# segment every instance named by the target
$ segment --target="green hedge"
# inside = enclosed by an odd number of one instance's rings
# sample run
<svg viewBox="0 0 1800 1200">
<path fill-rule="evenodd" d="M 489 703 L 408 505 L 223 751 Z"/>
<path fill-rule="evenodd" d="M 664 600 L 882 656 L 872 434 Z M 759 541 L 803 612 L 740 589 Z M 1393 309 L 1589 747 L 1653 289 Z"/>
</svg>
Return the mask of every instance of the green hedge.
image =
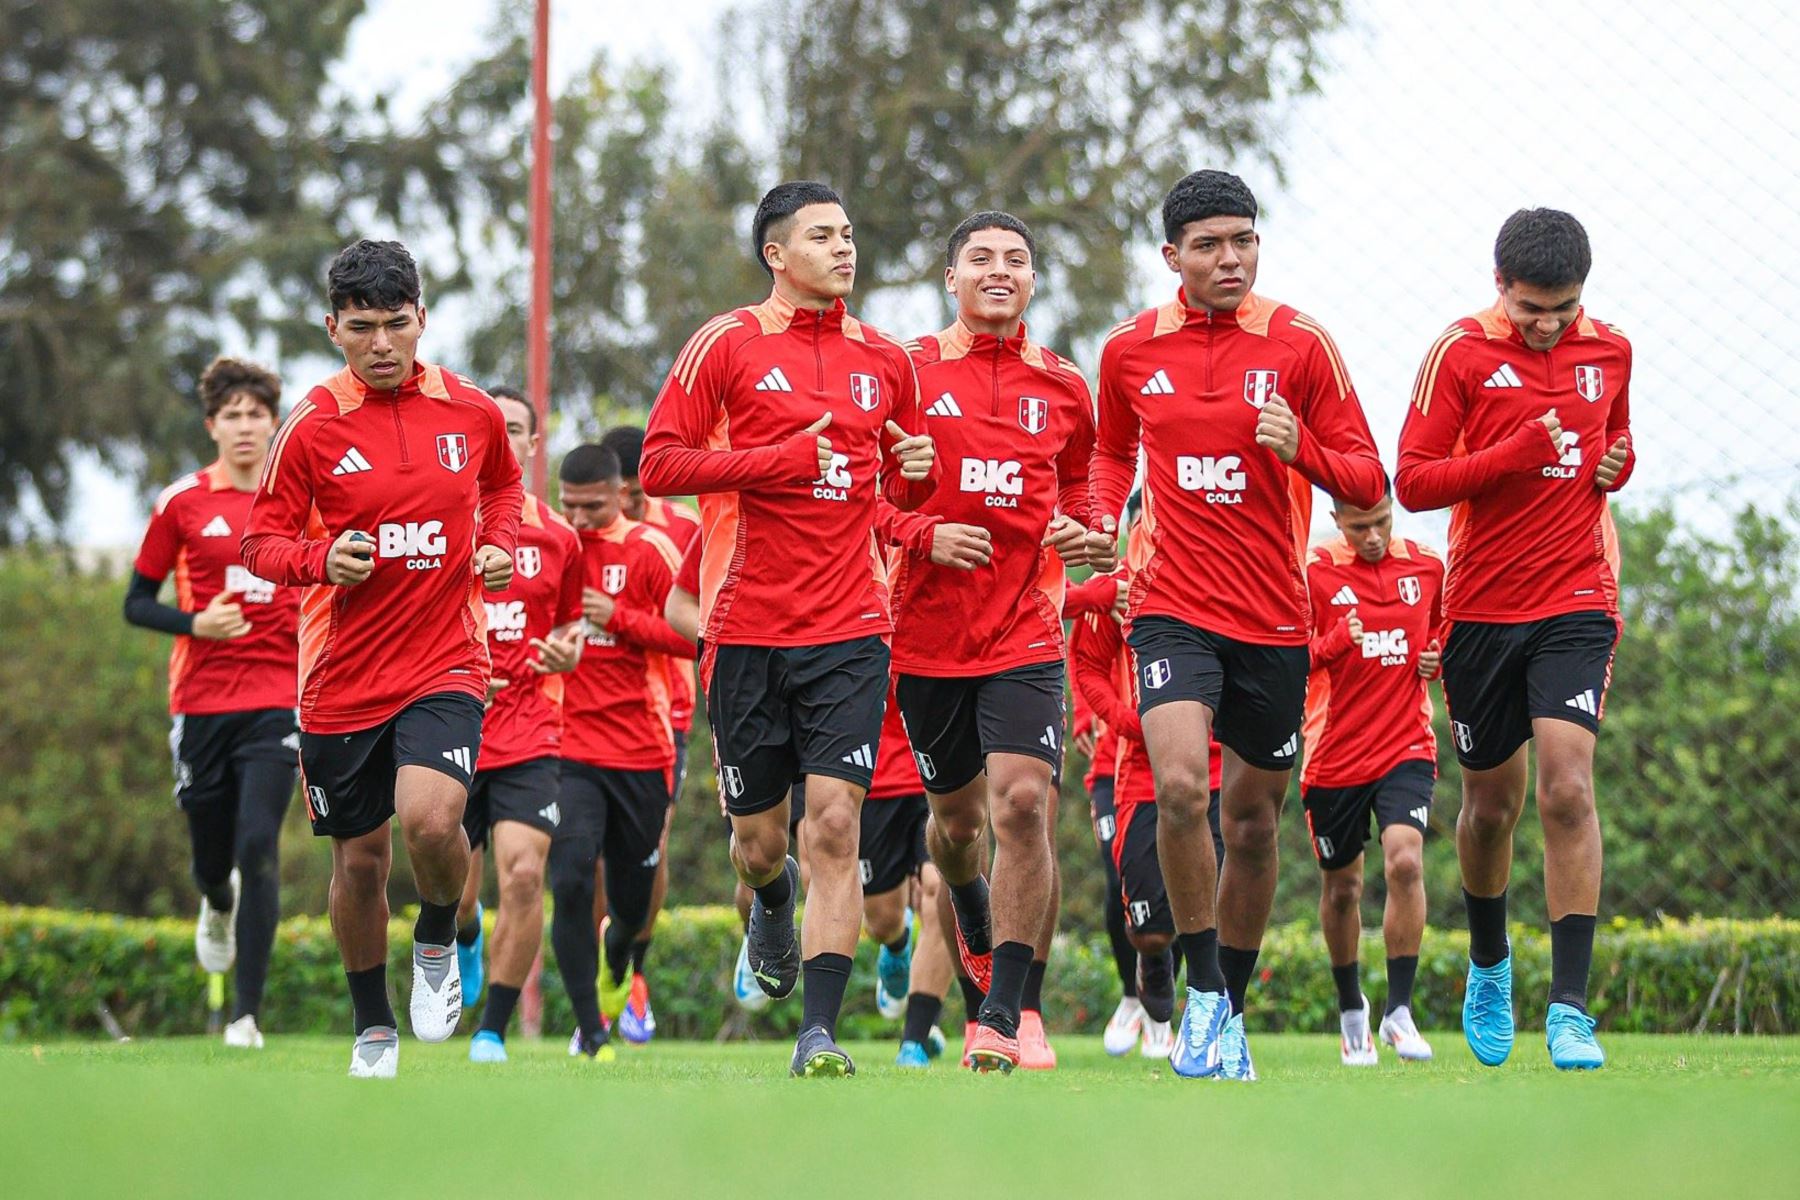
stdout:
<svg viewBox="0 0 1800 1200">
<path fill-rule="evenodd" d="M 100 1033 L 102 1003 L 132 1036 L 191 1034 L 203 1029 L 205 980 L 193 959 L 191 922 L 16 907 L 0 907 L 0 1040 Z M 1800 921 L 1699 920 L 1648 925 L 1619 921 L 1599 931 L 1591 1007 L 1605 1028 L 1636 1032 L 1691 1032 L 1705 1012 L 1707 1029 L 1723 1032 L 1794 1033 L 1800 1008 Z M 679 1038 L 793 1035 L 801 1006 L 789 999 L 752 1018 L 730 1002 L 730 979 L 740 936 L 735 911 L 721 906 L 666 911 L 650 961 L 660 1031 Z M 329 1032 L 347 1029 L 348 1007 L 335 945 L 326 919 L 301 916 L 284 922 L 278 935 L 262 1024 L 278 1032 Z M 1272 928 L 1249 999 L 1255 1027 L 1272 1030 L 1334 1030 L 1335 997 L 1320 937 L 1315 928 L 1299 923 Z M 1117 982 L 1105 940 L 1065 937 L 1057 947 L 1046 988 L 1046 1018 L 1060 1032 L 1096 1033 L 1117 1001 Z M 1431 930 L 1421 959 L 1416 1008 L 1424 1026 L 1455 1027 L 1465 971 L 1466 938 L 1460 932 Z M 1525 1026 L 1540 1025 L 1550 966 L 1548 939 L 1540 930 L 1514 929 L 1517 1003 Z M 845 1031 L 852 1036 L 892 1036 L 894 1029 L 873 1011 L 875 949 L 864 941 L 846 1003 Z M 398 918 L 391 927 L 391 976 L 402 1013 L 409 981 L 410 924 Z M 546 1032 L 557 1033 L 574 1027 L 567 1001 L 549 957 L 544 982 Z M 1366 987 L 1380 1001 L 1383 951 L 1378 935 L 1364 942 Z M 952 998 L 944 1023 L 951 1028 L 961 1004 Z"/>
</svg>

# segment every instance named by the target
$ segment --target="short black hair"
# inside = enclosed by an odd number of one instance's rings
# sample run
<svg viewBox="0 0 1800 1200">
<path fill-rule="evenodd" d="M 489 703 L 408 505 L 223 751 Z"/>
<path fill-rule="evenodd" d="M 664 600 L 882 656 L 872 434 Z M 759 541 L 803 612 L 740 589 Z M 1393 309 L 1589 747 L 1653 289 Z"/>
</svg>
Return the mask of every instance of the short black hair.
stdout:
<svg viewBox="0 0 1800 1200">
<path fill-rule="evenodd" d="M 400 242 L 362 239 L 340 251 L 330 265 L 327 278 L 328 297 L 334 314 L 351 306 L 392 312 L 409 304 L 417 305 L 421 297 L 421 284 L 416 262 Z"/>
<path fill-rule="evenodd" d="M 559 478 L 562 484 L 584 485 L 622 480 L 622 473 L 618 457 L 613 451 L 600 444 L 587 443 L 575 447 L 563 458 L 559 470 Z"/>
<path fill-rule="evenodd" d="M 635 426 L 624 425 L 608 430 L 602 437 L 599 444 L 613 452 L 618 460 L 624 478 L 636 478 L 640 473 L 639 467 L 645 431 Z"/>
<path fill-rule="evenodd" d="M 1548 288 L 1565 287 L 1584 283 L 1591 267 L 1592 257 L 1588 236 L 1580 222 L 1567 212 L 1546 208 L 1516 210 L 1503 224 L 1495 244 L 1495 265 L 1504 284 L 1522 282 L 1532 286 Z"/>
<path fill-rule="evenodd" d="M 1006 212 L 995 210 L 984 210 L 966 217 L 953 231 L 947 243 L 946 262 L 948 267 L 954 267 L 962 249 L 976 232 L 992 229 L 1000 229 L 1015 233 L 1023 239 L 1035 265 L 1038 252 L 1037 244 L 1028 226 L 1020 219 Z"/>
<path fill-rule="evenodd" d="M 1253 193 L 1240 177 L 1223 171 L 1204 169 L 1187 174 L 1170 189 L 1161 208 L 1166 243 L 1177 244 L 1187 224 L 1217 216 L 1236 216 L 1249 218 L 1253 224 L 1258 214 L 1258 205 Z"/>
<path fill-rule="evenodd" d="M 508 399 L 523 404 L 529 414 L 528 423 L 529 434 L 535 436 L 538 430 L 538 419 L 536 409 L 522 391 L 509 385 L 503 385 L 487 389 L 489 396 L 495 399 Z"/>
<path fill-rule="evenodd" d="M 776 185 L 765 194 L 759 203 L 753 221 L 752 253 L 755 259 L 772 278 L 773 272 L 762 250 L 769 241 L 784 242 L 790 230 L 787 224 L 804 207 L 816 204 L 844 204 L 837 191 L 824 183 L 815 181 L 788 181 Z"/>
</svg>

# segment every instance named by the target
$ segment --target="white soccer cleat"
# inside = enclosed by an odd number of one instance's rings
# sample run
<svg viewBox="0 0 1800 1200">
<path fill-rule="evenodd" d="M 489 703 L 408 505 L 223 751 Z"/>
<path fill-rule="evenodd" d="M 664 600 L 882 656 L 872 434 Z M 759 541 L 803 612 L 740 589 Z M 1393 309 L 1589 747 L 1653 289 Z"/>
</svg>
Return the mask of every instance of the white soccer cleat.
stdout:
<svg viewBox="0 0 1800 1200">
<path fill-rule="evenodd" d="M 1378 1053 L 1369 1028 L 1370 1004 L 1365 994 L 1360 1009 L 1340 1013 L 1340 1024 L 1342 1033 L 1341 1048 L 1341 1062 L 1344 1066 L 1357 1067 L 1375 1066 L 1378 1062 Z"/>
<path fill-rule="evenodd" d="M 1173 1027 L 1170 1022 L 1157 1022 L 1145 1019 L 1143 1023 L 1140 1053 L 1143 1058 L 1166 1060 L 1172 1051 L 1174 1038 Z"/>
<path fill-rule="evenodd" d="M 223 1034 L 224 1045 L 230 1048 L 252 1049 L 261 1050 L 264 1045 L 263 1036 L 257 1025 L 254 1015 L 246 1014 L 225 1027 Z"/>
<path fill-rule="evenodd" d="M 433 1043 L 445 1041 L 454 1034 L 461 1016 L 461 982 L 454 945 L 435 946 L 415 941 L 413 956 L 413 979 L 409 1010 L 412 1030 L 420 1040 Z"/>
<path fill-rule="evenodd" d="M 373 1026 L 359 1035 L 354 1044 L 349 1073 L 352 1078 L 395 1078 L 397 1071 L 399 1040 L 396 1028 L 386 1026 Z"/>
<path fill-rule="evenodd" d="M 235 961 L 235 923 L 241 892 L 241 873 L 234 867 L 229 878 L 233 899 L 229 912 L 217 912 L 203 894 L 195 930 L 195 950 L 200 966 L 209 973 L 222 973 L 231 969 Z"/>
<path fill-rule="evenodd" d="M 1393 1047 L 1398 1057 L 1403 1061 L 1427 1062 L 1432 1060 L 1433 1053 L 1430 1045 L 1417 1030 L 1408 1006 L 1400 1006 L 1384 1017 L 1379 1028 L 1379 1039 Z"/>
<path fill-rule="evenodd" d="M 1141 1002 L 1134 996 L 1123 997 L 1108 1022 L 1103 1033 L 1103 1046 L 1109 1055 L 1116 1057 L 1128 1054 L 1139 1041 L 1141 1033 L 1148 1024 Z"/>
</svg>

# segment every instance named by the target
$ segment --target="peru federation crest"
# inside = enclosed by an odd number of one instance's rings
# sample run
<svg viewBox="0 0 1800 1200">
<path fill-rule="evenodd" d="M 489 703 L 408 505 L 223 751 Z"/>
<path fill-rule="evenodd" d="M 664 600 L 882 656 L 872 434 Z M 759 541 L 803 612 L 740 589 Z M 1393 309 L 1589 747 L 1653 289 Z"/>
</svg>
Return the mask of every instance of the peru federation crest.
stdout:
<svg viewBox="0 0 1800 1200">
<path fill-rule="evenodd" d="M 1245 372 L 1244 383 L 1244 400 L 1259 412 L 1277 392 L 1278 372 L 1273 370 L 1250 370 Z"/>
<path fill-rule="evenodd" d="M 468 456 L 465 435 L 458 433 L 438 435 L 436 439 L 437 454 L 441 465 L 453 472 L 460 472 L 468 462 Z"/>
<path fill-rule="evenodd" d="M 853 373 L 850 377 L 850 394 L 854 403 L 863 411 L 872 411 L 879 406 L 879 387 L 877 378 L 873 375 L 861 373 Z"/>
<path fill-rule="evenodd" d="M 1047 427 L 1048 415 L 1048 400 L 1036 397 L 1026 396 L 1020 398 L 1019 422 L 1023 429 L 1034 436 L 1040 434 Z"/>
<path fill-rule="evenodd" d="M 541 572 L 541 550 L 535 546 L 517 546 L 515 553 L 515 568 L 525 578 L 534 578 Z"/>
<path fill-rule="evenodd" d="M 1400 599 L 1410 606 L 1415 606 L 1420 602 L 1422 591 L 1419 579 L 1415 576 L 1405 576 L 1398 579 L 1398 591 Z"/>
<path fill-rule="evenodd" d="M 1604 393 L 1603 369 L 1599 366 L 1591 365 L 1577 365 L 1575 369 L 1576 392 L 1587 402 L 1594 403 L 1601 399 Z"/>
<path fill-rule="evenodd" d="M 627 573 L 627 566 L 623 564 L 607 564 L 602 567 L 601 578 L 602 589 L 610 595 L 617 595 L 621 593 L 626 585 Z"/>
</svg>

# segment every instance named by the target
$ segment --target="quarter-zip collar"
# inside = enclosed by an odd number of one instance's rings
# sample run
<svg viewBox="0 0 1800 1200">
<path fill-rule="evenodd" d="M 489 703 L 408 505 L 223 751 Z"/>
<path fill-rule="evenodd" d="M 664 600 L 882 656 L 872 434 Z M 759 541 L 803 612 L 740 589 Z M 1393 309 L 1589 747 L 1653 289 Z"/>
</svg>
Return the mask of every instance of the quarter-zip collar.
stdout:
<svg viewBox="0 0 1800 1200">
<path fill-rule="evenodd" d="M 808 335 L 818 331 L 842 331 L 847 315 L 847 306 L 842 299 L 835 300 L 829 307 L 821 310 L 797 307 L 777 290 L 772 290 L 769 299 L 760 308 L 780 326 Z"/>
</svg>

